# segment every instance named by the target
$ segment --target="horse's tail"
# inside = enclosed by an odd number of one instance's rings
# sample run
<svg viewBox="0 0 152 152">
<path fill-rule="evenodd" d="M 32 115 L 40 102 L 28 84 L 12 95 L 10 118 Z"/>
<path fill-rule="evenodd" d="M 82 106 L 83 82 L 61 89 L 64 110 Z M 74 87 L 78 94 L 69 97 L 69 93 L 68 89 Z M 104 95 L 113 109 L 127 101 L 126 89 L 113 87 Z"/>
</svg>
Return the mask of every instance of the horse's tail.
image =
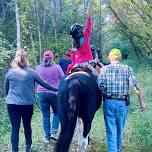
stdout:
<svg viewBox="0 0 152 152">
<path fill-rule="evenodd" d="M 79 99 L 79 84 L 80 84 L 78 80 L 74 80 L 74 79 L 68 84 L 68 88 L 67 95 L 68 96 L 66 101 L 67 103 L 68 110 L 67 111 L 66 116 L 64 116 L 64 120 L 61 120 L 61 131 L 59 137 L 59 138 L 55 147 L 55 152 L 68 152 L 71 143 L 75 128 L 77 120 L 78 111 Z M 63 100 L 62 102 L 64 102 Z"/>
<path fill-rule="evenodd" d="M 71 118 L 72 120 L 75 115 L 76 113 L 77 115 L 77 111 L 76 111 L 78 107 L 79 99 L 79 84 L 80 84 L 78 80 L 72 80 L 70 84 L 69 85 L 69 96 L 68 103 L 69 107 L 68 116 L 69 121 Z"/>
</svg>

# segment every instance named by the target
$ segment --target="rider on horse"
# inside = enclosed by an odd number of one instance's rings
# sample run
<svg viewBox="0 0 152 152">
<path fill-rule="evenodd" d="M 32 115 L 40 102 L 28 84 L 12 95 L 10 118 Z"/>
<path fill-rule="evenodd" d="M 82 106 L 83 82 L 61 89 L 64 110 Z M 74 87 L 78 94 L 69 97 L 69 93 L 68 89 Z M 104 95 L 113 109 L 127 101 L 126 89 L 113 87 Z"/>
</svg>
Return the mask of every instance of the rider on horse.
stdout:
<svg viewBox="0 0 152 152">
<path fill-rule="evenodd" d="M 90 63 L 92 62 L 93 58 L 89 40 L 90 40 L 92 25 L 92 12 L 90 8 L 88 8 L 87 11 L 87 20 L 85 25 L 85 29 L 83 31 L 83 27 L 80 24 L 76 23 L 71 26 L 70 30 L 70 34 L 72 38 L 73 42 L 73 48 L 72 48 L 70 53 L 72 61 L 72 63 L 68 66 L 67 73 L 68 74 L 70 73 L 73 68 L 78 67 L 86 67 L 91 71 L 93 75 L 97 76 L 98 74 L 97 72 Z"/>
</svg>

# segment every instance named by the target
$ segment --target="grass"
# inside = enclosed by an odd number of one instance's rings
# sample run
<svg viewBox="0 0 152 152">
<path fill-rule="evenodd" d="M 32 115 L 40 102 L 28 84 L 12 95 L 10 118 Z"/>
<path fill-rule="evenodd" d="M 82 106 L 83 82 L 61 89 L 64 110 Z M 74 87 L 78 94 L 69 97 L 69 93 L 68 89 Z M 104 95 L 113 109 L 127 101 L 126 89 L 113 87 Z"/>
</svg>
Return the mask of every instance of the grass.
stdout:
<svg viewBox="0 0 152 152">
<path fill-rule="evenodd" d="M 151 75 L 152 71 L 149 67 L 144 67 L 144 69 L 138 68 L 138 64 L 134 64 L 131 62 L 128 63 L 133 66 L 136 71 L 137 75 L 139 78 L 141 83 L 141 87 L 143 91 L 144 97 L 144 99 L 147 105 L 147 109 L 145 113 L 140 112 L 138 105 L 136 101 L 137 100 L 136 96 L 132 93 L 134 91 L 131 91 L 131 103 L 130 110 L 127 123 L 126 126 L 124 140 L 126 144 L 126 148 L 122 150 L 124 151 L 122 152 L 152 152 L 152 97 L 152 77 Z M 89 145 L 88 152 L 106 152 L 107 150 L 106 139 L 106 135 L 105 131 L 103 118 L 102 109 L 99 109 L 95 116 L 95 118 L 92 124 L 91 137 L 91 145 Z M 53 140 L 50 144 L 46 144 L 42 141 L 43 135 L 41 113 L 39 109 L 35 107 L 35 110 L 32 121 L 33 137 L 33 152 L 52 152 L 54 144 Z M 3 152 L 7 152 L 11 151 L 10 146 L 10 122 L 9 124 L 7 113 L 5 108 L 3 106 L 3 110 L 0 106 L 0 109 L 4 112 L 0 112 L 0 123 L 1 121 L 0 130 L 0 151 Z M 24 140 L 23 127 L 21 127 L 20 136 L 20 152 L 24 151 Z M 70 151 L 75 152 L 77 144 L 76 139 L 76 134 L 73 139 Z"/>
</svg>

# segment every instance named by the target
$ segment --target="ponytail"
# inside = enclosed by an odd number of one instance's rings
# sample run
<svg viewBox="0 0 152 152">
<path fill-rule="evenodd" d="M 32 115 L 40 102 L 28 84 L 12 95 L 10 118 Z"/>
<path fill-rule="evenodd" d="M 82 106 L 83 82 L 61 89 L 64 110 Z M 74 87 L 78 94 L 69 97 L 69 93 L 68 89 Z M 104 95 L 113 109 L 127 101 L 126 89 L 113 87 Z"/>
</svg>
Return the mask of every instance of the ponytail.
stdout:
<svg viewBox="0 0 152 152">
<path fill-rule="evenodd" d="M 12 63 L 11 62 L 11 67 L 14 68 L 18 67 L 23 68 L 27 67 L 28 65 L 29 67 L 29 62 L 28 61 L 26 52 L 23 50 L 18 50 L 20 51 L 16 51 L 15 57 Z"/>
</svg>

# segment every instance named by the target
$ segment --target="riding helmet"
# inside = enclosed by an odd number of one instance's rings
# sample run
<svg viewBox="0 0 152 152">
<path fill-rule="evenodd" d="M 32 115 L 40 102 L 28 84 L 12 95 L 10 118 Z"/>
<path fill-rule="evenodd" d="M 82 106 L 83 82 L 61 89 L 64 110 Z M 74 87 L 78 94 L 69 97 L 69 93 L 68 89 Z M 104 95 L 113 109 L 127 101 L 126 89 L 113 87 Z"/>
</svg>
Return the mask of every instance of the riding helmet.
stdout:
<svg viewBox="0 0 152 152">
<path fill-rule="evenodd" d="M 83 36 L 83 28 L 80 24 L 77 23 L 73 24 L 70 28 L 70 36 L 71 34 L 72 38 L 77 38 L 75 39 L 80 38 Z"/>
</svg>

